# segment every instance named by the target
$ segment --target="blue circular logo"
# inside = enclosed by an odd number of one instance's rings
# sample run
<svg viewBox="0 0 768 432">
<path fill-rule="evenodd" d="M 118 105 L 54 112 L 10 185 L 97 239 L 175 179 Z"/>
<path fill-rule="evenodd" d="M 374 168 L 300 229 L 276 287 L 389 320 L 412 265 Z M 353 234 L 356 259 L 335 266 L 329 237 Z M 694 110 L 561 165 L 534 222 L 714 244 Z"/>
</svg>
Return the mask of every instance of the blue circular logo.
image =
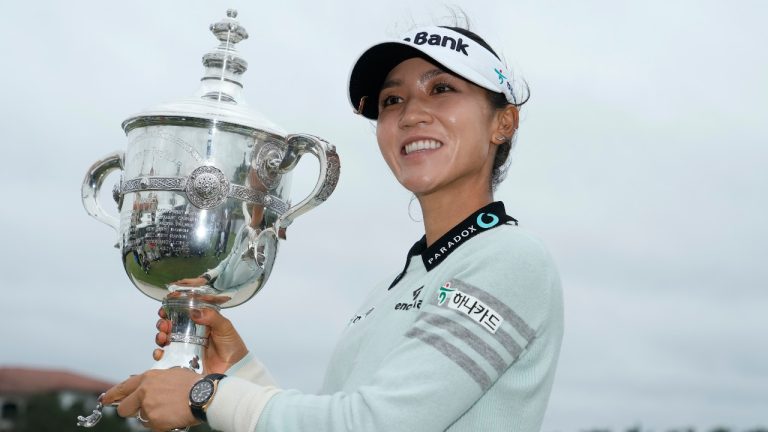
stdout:
<svg viewBox="0 0 768 432">
<path fill-rule="evenodd" d="M 483 221 L 483 217 L 486 213 L 480 213 L 477 218 L 476 221 L 478 225 L 479 226 L 484 229 L 487 229 L 492 227 L 498 224 L 499 220 L 499 218 L 495 215 L 491 213 L 487 213 L 488 214 L 487 215 L 491 217 L 491 221 L 487 223 Z"/>
</svg>

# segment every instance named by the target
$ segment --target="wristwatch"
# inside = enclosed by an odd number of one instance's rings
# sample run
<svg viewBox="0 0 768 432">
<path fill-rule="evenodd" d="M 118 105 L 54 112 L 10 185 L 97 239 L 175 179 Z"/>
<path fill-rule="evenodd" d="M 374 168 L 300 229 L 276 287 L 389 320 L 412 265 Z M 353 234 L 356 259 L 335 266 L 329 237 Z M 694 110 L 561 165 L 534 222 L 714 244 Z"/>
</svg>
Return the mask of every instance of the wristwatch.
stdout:
<svg viewBox="0 0 768 432">
<path fill-rule="evenodd" d="M 218 382 L 227 375 L 215 373 L 206 376 L 194 384 L 191 389 L 189 395 L 189 403 L 191 411 L 194 417 L 199 420 L 205 422 L 207 421 L 206 410 L 211 401 L 212 401 L 217 389 Z"/>
</svg>

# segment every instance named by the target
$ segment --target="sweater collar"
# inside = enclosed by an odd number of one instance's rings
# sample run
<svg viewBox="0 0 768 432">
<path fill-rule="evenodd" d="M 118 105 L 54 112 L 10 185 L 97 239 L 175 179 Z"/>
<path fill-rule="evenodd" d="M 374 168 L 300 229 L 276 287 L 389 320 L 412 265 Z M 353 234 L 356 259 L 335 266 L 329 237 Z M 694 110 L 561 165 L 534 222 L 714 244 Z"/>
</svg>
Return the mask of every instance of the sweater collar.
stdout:
<svg viewBox="0 0 768 432">
<path fill-rule="evenodd" d="M 428 247 L 424 236 L 412 246 L 408 253 L 405 266 L 402 272 L 398 275 L 390 286 L 390 289 L 400 281 L 407 271 L 411 258 L 415 256 L 420 256 L 427 271 L 434 269 L 452 253 L 473 237 L 480 233 L 501 225 L 511 223 L 518 224 L 517 220 L 506 214 L 503 202 L 497 201 L 480 208 L 454 227 Z"/>
</svg>

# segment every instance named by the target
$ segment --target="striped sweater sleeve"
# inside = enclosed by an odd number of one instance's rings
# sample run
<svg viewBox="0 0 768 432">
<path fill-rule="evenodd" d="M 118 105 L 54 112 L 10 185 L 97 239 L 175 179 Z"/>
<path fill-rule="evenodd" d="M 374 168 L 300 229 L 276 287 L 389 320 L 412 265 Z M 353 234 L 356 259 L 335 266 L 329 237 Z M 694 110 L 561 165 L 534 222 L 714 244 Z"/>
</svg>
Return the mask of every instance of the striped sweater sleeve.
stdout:
<svg viewBox="0 0 768 432">
<path fill-rule="evenodd" d="M 222 381 L 219 392 L 230 393 L 220 403 L 218 394 L 208 413 L 212 427 L 226 431 L 334 432 L 343 431 L 444 431 L 474 404 L 503 373 L 514 373 L 514 364 L 537 339 L 537 331 L 548 318 L 550 290 L 559 289 L 557 274 L 549 257 L 537 242 L 524 236 L 515 236 L 513 248 L 491 242 L 490 247 L 474 252 L 471 259 L 463 260 L 464 265 L 453 268 L 443 281 L 428 289 L 421 313 L 414 324 L 404 335 L 400 344 L 381 362 L 381 366 L 368 382 L 353 391 L 324 395 L 311 395 L 293 391 L 276 392 L 273 388 L 250 383 Z M 237 392 L 246 396 L 238 401 L 233 395 Z"/>
</svg>

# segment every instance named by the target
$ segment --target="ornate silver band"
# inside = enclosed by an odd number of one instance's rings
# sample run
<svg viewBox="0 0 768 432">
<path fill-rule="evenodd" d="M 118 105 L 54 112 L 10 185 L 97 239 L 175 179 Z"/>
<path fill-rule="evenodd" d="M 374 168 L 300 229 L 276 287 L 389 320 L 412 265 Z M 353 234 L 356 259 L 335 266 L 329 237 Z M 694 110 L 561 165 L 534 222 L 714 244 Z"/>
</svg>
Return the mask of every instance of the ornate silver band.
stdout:
<svg viewBox="0 0 768 432">
<path fill-rule="evenodd" d="M 230 190 L 228 196 L 252 203 L 260 204 L 275 211 L 279 214 L 285 213 L 288 209 L 288 205 L 278 198 L 260 191 L 249 188 L 239 185 L 230 185 Z"/>
<path fill-rule="evenodd" d="M 267 193 L 236 184 L 231 184 L 217 168 L 209 166 L 202 166 L 192 172 L 189 177 L 143 177 L 124 180 L 116 192 L 117 197 L 127 193 L 146 191 L 165 191 L 184 192 L 191 203 L 200 209 L 207 209 L 215 207 L 222 203 L 226 198 L 234 198 L 251 203 L 261 205 L 281 215 L 288 210 L 288 204 L 276 197 Z"/>
<path fill-rule="evenodd" d="M 170 336 L 170 342 L 178 342 L 185 343 L 194 344 L 206 347 L 208 343 L 208 338 L 204 337 L 191 335 L 187 335 L 180 333 L 172 333 Z"/>
<path fill-rule="evenodd" d="M 121 194 L 125 193 L 141 191 L 183 191 L 186 184 L 186 178 L 182 177 L 142 177 L 128 180 L 123 182 L 119 191 Z"/>
</svg>

